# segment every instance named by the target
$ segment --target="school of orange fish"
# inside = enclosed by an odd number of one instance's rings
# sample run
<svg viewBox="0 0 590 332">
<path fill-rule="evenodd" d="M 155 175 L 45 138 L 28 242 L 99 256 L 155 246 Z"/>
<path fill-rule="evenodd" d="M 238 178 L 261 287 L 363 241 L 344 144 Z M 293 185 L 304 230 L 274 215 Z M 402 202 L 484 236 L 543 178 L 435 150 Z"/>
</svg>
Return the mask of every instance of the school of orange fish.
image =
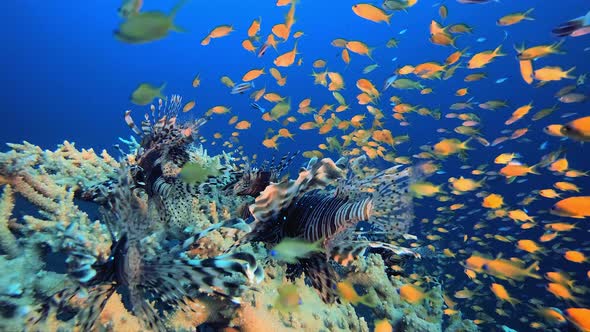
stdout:
<svg viewBox="0 0 590 332">
<path fill-rule="evenodd" d="M 590 261 L 587 257 L 590 242 L 581 240 L 588 232 L 587 219 L 590 215 L 590 198 L 581 184 L 586 182 L 588 165 L 569 162 L 565 154 L 584 154 L 582 142 L 590 140 L 590 117 L 573 114 L 545 119 L 563 107 L 574 111 L 588 98 L 583 92 L 586 75 L 554 65 L 558 62 L 556 55 L 567 51 L 563 39 L 540 45 L 515 46 L 514 53 L 502 43 L 492 49 L 481 50 L 474 46 L 460 50 L 454 46 L 464 35 L 473 33 L 473 28 L 464 23 L 442 24 L 453 18 L 445 4 L 437 4 L 439 16 L 431 18 L 429 33 L 423 34 L 432 44 L 449 49 L 447 57 L 426 62 L 399 65 L 382 86 L 371 81 L 368 74 L 387 65 L 374 63 L 365 67 L 360 78 L 354 82 L 346 81 L 350 74 L 328 69 L 328 59 L 306 57 L 311 63 L 313 84 L 323 86 L 330 101 L 314 104 L 310 98 L 284 96 L 274 91 L 288 86 L 287 77 L 280 71 L 291 66 L 305 67 L 298 42 L 305 36 L 304 31 L 295 31 L 297 1 L 278 0 L 276 5 L 286 12 L 285 20 L 272 26 L 263 26 L 261 18 L 253 19 L 240 46 L 256 57 L 273 57 L 274 68 L 247 68 L 237 84 L 227 75 L 220 78 L 231 94 L 249 93 L 253 110 L 247 117 L 260 116 L 269 125 L 261 146 L 278 150 L 281 140 L 294 140 L 299 132 L 312 132 L 323 136 L 324 142 L 303 152 L 303 156 L 310 158 L 330 154 L 346 156 L 365 155 L 376 162 L 418 165 L 423 173 L 443 180 L 436 183 L 424 181 L 412 184 L 410 189 L 420 204 L 436 210 L 437 218 L 417 221 L 422 232 L 414 246 L 426 246 L 441 257 L 440 278 L 445 290 L 446 316 L 465 310 L 477 324 L 499 324 L 513 317 L 537 330 L 559 329 L 567 321 L 584 331 L 590 330 L 589 287 Z M 524 82 L 556 97 L 555 105 L 537 105 L 534 100 L 524 105 L 512 105 L 502 98 L 476 103 L 477 91 L 470 87 L 476 81 L 488 79 L 487 65 L 507 55 Z M 354 4 L 351 9 L 358 18 L 358 24 L 389 24 L 393 12 L 411 14 L 416 0 L 387 0 L 380 8 L 368 3 Z M 433 144 L 422 146 L 420 152 L 405 156 L 400 154 L 400 146 L 411 141 L 407 134 L 394 135 L 396 128 L 415 125 L 422 115 L 433 118 L 439 125 Z M 399 46 L 401 42 L 392 37 L 385 45 L 368 45 L 362 41 L 337 38 L 331 44 L 341 55 L 331 67 L 346 68 L 357 57 L 366 57 L 372 61 L 372 52 L 376 48 L 383 52 Z M 431 109 L 419 104 L 421 95 L 436 93 L 428 83 L 434 80 L 448 80 L 459 76 L 464 84 L 449 100 L 460 100 L 444 108 Z M 250 120 L 234 114 L 227 123 L 235 129 L 228 138 L 219 130 L 208 143 L 231 149 L 240 146 L 239 136 L 254 128 Z M 496 24 L 502 29 L 533 20 L 533 9 L 498 17 Z M 483 131 L 482 114 L 489 112 L 505 120 L 506 129 L 496 133 Z M 219 25 L 200 40 L 203 47 L 215 47 L 213 40 L 236 32 L 231 25 Z M 420 288 L 421 275 L 414 275 L 417 283 L 403 291 L 408 302 L 422 299 L 426 290 Z M 564 147 L 551 152 L 543 142 L 539 154 L 536 142 L 526 136 L 534 131 L 543 133 L 552 146 L 560 145 Z M 473 167 L 469 162 L 470 150 L 484 150 L 490 159 L 484 164 Z M 229 116 L 231 108 L 219 105 L 209 109 L 206 114 L 213 117 Z M 254 80 L 263 80 L 269 72 L 275 83 L 256 89 Z M 510 196 L 502 195 L 504 184 L 526 192 Z M 484 309 L 482 302 L 497 299 L 495 312 Z M 464 269 L 464 277 L 445 273 L 446 268 Z M 545 186 L 531 179 L 540 175 L 553 184 Z M 534 209 L 535 200 L 552 208 L 543 210 Z M 189 101 L 182 110 L 189 113 L 195 106 L 195 101 Z M 358 93 L 355 99 L 345 97 L 344 89 Z M 553 81 L 572 82 L 557 90 Z M 197 74 L 191 85 L 196 89 L 202 82 Z M 511 143 L 512 151 L 498 151 L 507 143 Z M 446 163 L 463 163 L 463 167 L 445 167 Z M 470 6 L 484 1 L 458 1 Z M 519 145 L 521 151 L 534 151 L 524 156 L 517 152 Z M 258 102 L 272 105 L 268 111 Z M 394 94 L 400 92 L 409 97 L 402 98 Z M 566 271 L 568 266 L 576 266 L 576 270 Z"/>
</svg>

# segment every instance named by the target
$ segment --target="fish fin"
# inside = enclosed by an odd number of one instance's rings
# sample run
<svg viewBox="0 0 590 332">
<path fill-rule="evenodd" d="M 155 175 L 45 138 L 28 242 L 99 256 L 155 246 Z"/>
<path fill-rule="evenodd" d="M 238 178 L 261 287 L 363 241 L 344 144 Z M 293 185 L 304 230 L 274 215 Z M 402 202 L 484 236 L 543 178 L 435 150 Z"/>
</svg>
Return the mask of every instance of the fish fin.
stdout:
<svg viewBox="0 0 590 332">
<path fill-rule="evenodd" d="M 170 29 L 171 30 L 175 32 L 181 33 L 185 33 L 189 31 L 188 30 L 175 24 L 173 24 Z"/>
<path fill-rule="evenodd" d="M 300 260 L 303 270 L 313 286 L 318 292 L 320 296 L 325 303 L 334 303 L 336 299 L 336 280 L 338 280 L 338 275 L 327 259 L 326 255 L 322 253 L 315 253 L 309 257 Z"/>
<path fill-rule="evenodd" d="M 367 294 L 363 295 L 360 300 L 360 304 L 361 303 L 368 307 L 373 308 L 377 307 L 377 306 L 379 302 L 377 294 L 375 290 L 376 289 L 370 288 Z"/>
<path fill-rule="evenodd" d="M 100 285 L 94 286 L 87 290 L 88 292 L 88 298 L 84 302 L 90 304 L 81 311 L 78 317 L 78 321 L 81 325 L 82 331 L 91 331 L 108 301 L 116 289 L 116 284 L 104 284 Z"/>
<path fill-rule="evenodd" d="M 413 219 L 413 203 L 412 196 L 409 192 L 409 187 L 410 183 L 415 182 L 417 175 L 413 175 L 413 168 L 406 168 L 400 171 L 399 166 L 395 166 L 378 173 L 369 179 L 374 183 L 378 185 L 373 195 L 369 222 L 376 226 L 382 230 L 396 234 L 403 234 L 407 232 Z"/>
<path fill-rule="evenodd" d="M 174 260 L 168 255 L 162 255 L 151 261 L 144 263 L 141 284 L 140 286 L 157 295 L 165 295 L 168 304 L 179 304 L 185 296 L 187 287 L 191 287 L 200 291 L 228 297 L 235 301 L 245 288 L 240 281 L 229 281 L 224 278 L 235 272 L 243 275 L 250 280 L 254 279 L 258 267 L 254 256 L 248 253 L 238 252 L 205 259 Z M 166 294 L 159 294 L 165 289 Z"/>
<path fill-rule="evenodd" d="M 539 266 L 539 261 L 535 261 L 535 262 L 531 264 L 527 269 L 526 267 L 526 272 L 527 276 L 537 279 L 542 279 L 542 277 L 534 272 L 534 271 L 538 270 Z"/>
<path fill-rule="evenodd" d="M 178 12 L 188 1 L 189 0 L 180 0 L 173 8 L 170 13 L 169 16 L 171 19 L 172 20 L 173 20 Z"/>
<path fill-rule="evenodd" d="M 304 193 L 311 190 L 326 187 L 335 180 L 343 176 L 343 172 L 330 158 L 325 158 L 313 165 L 311 169 L 307 169 L 301 172 L 296 180 L 285 181 L 278 183 L 269 185 L 255 200 L 254 204 L 250 205 L 250 210 L 257 222 L 271 220 L 277 217 L 284 209 L 288 208 L 295 199 Z"/>
<path fill-rule="evenodd" d="M 167 101 L 167 96 L 163 95 L 162 91 L 166 88 L 167 84 L 167 82 L 164 82 L 158 89 L 157 95 L 156 97 L 164 100 Z"/>
<path fill-rule="evenodd" d="M 166 327 L 164 324 L 163 320 L 159 318 L 159 314 L 145 299 L 145 294 L 141 290 L 134 287 L 129 287 L 129 298 L 132 308 L 133 314 L 138 317 L 140 317 L 143 324 L 151 331 L 163 332 L 167 331 Z"/>
<path fill-rule="evenodd" d="M 529 168 L 529 172 L 532 174 L 539 175 L 540 173 L 535 169 L 539 166 L 538 165 L 537 163 L 536 165 L 534 165 L 530 167 Z"/>
<path fill-rule="evenodd" d="M 330 248 L 330 255 L 332 256 L 333 260 L 342 265 L 346 266 L 353 260 L 364 253 L 367 247 L 366 243 L 356 242 L 345 242 L 347 243 L 338 244 Z"/>
</svg>

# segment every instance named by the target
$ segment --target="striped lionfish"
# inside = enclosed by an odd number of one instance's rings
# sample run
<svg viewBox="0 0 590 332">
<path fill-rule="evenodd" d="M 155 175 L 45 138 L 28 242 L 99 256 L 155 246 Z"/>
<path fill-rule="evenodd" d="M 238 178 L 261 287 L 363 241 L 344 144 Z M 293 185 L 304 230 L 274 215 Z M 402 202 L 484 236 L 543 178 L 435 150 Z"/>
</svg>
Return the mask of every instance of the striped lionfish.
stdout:
<svg viewBox="0 0 590 332">
<path fill-rule="evenodd" d="M 132 119 L 129 110 L 125 115 L 125 120 L 134 133 L 140 137 L 141 141 L 132 161 L 133 178 L 138 187 L 144 189 L 149 199 L 154 201 L 158 208 L 158 212 L 164 224 L 177 227 L 170 228 L 169 235 L 174 235 L 176 230 L 184 228 L 186 220 L 191 218 L 193 199 L 210 193 L 214 187 L 222 188 L 232 179 L 232 175 L 220 162 L 221 155 L 211 158 L 203 156 L 207 152 L 199 153 L 193 143 L 197 137 L 199 128 L 209 120 L 206 116 L 193 121 L 181 123 L 177 120 L 181 102 L 179 96 L 172 96 L 169 102 L 164 104 L 160 101 L 158 111 L 152 106 L 152 116 L 146 116 L 139 129 Z M 197 183 L 188 183 L 179 176 L 183 166 L 189 162 L 196 163 L 196 158 L 210 163 L 202 169 L 208 175 L 204 181 Z M 229 156 L 224 154 L 223 157 L 229 160 Z"/>
<path fill-rule="evenodd" d="M 141 137 L 140 147 L 135 155 L 135 163 L 137 167 L 134 173 L 135 182 L 146 190 L 147 194 L 151 197 L 164 194 L 170 190 L 172 182 L 176 179 L 181 167 L 189 160 L 188 147 L 195 139 L 199 128 L 207 122 L 208 118 L 201 118 L 194 122 L 177 123 L 177 116 L 181 106 L 181 96 L 173 95 L 170 101 L 164 104 L 160 99 L 157 111 L 154 105 L 151 106 L 151 118 L 147 113 L 141 124 L 141 131 L 137 126 L 130 115 L 131 111 L 125 111 L 125 121 L 134 133 Z"/>
<path fill-rule="evenodd" d="M 278 164 L 275 165 L 274 155 L 270 162 L 264 162 L 260 168 L 254 167 L 248 161 L 245 168 L 241 173 L 241 177 L 239 177 L 233 186 L 233 193 L 238 196 L 247 196 L 256 197 L 272 183 L 277 182 L 285 170 L 287 169 L 299 152 L 298 151 L 292 154 L 286 153 L 281 159 Z"/>
<path fill-rule="evenodd" d="M 224 277 L 236 272 L 245 276 L 251 281 L 259 282 L 263 277 L 263 269 L 258 266 L 253 255 L 244 252 L 228 253 L 217 257 L 202 259 L 190 259 L 183 253 L 196 241 L 212 230 L 221 227 L 229 227 L 243 229 L 244 225 L 232 220 L 211 227 L 193 236 L 180 245 L 167 249 L 156 248 L 157 254 L 150 253 L 148 244 L 143 241 L 149 233 L 148 229 L 151 223 L 148 213 L 148 202 L 141 197 L 142 190 L 134 187 L 128 170 L 119 182 L 114 198 L 109 203 L 109 210 L 103 209 L 112 238 L 113 243 L 109 260 L 99 263 L 85 247 L 84 240 L 75 235 L 73 223 L 66 232 L 69 251 L 68 263 L 68 272 L 78 283 L 78 287 L 63 290 L 55 295 L 52 300 L 60 310 L 74 301 L 83 298 L 88 305 L 81 310 L 78 316 L 82 331 L 88 331 L 92 329 L 110 297 L 120 289 L 126 289 L 119 294 L 126 295 L 131 311 L 144 322 L 146 328 L 158 331 L 166 331 L 166 327 L 159 317 L 158 309 L 173 308 L 185 303 L 186 299 L 197 296 L 201 292 L 220 295 L 231 299 L 235 302 L 245 287 L 242 282 L 224 280 Z M 148 303 L 156 300 L 155 308 Z M 43 316 L 47 317 L 48 307 Z"/>
<path fill-rule="evenodd" d="M 204 117 L 193 122 L 177 123 L 178 114 L 181 107 L 181 97 L 177 95 L 172 95 L 169 101 L 158 100 L 158 108 L 154 105 L 150 106 L 151 115 L 146 113 L 140 127 L 136 125 L 131 115 L 131 111 L 127 110 L 124 117 L 125 121 L 132 131 L 142 139 L 139 143 L 132 136 L 130 141 L 119 139 L 129 146 L 131 153 L 124 152 L 118 144 L 114 146 L 127 158 L 127 162 L 132 165 L 132 174 L 137 186 L 144 189 L 150 198 L 155 198 L 166 195 L 170 190 L 181 168 L 189 159 L 188 148 L 197 138 L 199 128 L 209 120 Z M 102 183 L 82 193 L 81 197 L 104 205 L 108 200 L 109 194 L 116 185 L 115 178 L 107 183 Z"/>
<path fill-rule="evenodd" d="M 411 174 L 411 167 L 400 171 L 398 166 L 390 168 L 370 176 L 360 179 L 351 172 L 345 177 L 344 160 L 339 160 L 336 164 L 330 159 L 326 158 L 321 160 L 313 159 L 306 169 L 302 170 L 296 180 L 287 180 L 269 185 L 255 200 L 249 209 L 255 221 L 251 225 L 253 229 L 242 241 L 260 241 L 270 244 L 275 244 L 286 238 L 299 238 L 311 243 L 322 240 L 326 251 L 299 260 L 299 267 L 309 278 L 313 287 L 317 289 L 324 301 L 330 303 L 335 301 L 335 287 L 338 275 L 327 259 L 331 256 L 336 261 L 345 265 L 356 256 L 362 254 L 367 247 L 387 249 L 400 256 L 417 255 L 414 251 L 382 242 L 370 241 L 355 241 L 346 238 L 348 233 L 361 221 L 367 221 L 387 232 L 400 235 L 406 233 L 412 219 L 412 203 L 411 196 L 407 194 L 407 187 Z M 335 190 L 326 189 L 333 183 L 337 184 Z"/>
</svg>

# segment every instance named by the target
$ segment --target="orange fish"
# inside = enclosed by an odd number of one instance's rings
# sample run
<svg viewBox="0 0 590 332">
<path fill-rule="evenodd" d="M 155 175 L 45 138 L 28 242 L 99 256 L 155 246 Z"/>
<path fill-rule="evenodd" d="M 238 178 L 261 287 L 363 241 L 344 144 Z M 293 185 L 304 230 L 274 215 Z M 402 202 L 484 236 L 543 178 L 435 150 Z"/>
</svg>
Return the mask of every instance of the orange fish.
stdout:
<svg viewBox="0 0 590 332">
<path fill-rule="evenodd" d="M 383 10 L 370 4 L 356 4 L 352 6 L 353 12 L 360 17 L 377 23 L 383 22 L 390 23 L 390 19 L 392 15 L 387 15 L 387 13 Z"/>
<path fill-rule="evenodd" d="M 296 55 L 298 54 L 297 51 L 297 45 L 298 41 L 296 41 L 292 50 L 285 53 L 277 57 L 273 62 L 277 67 L 286 67 L 290 66 L 294 63 Z"/>
</svg>

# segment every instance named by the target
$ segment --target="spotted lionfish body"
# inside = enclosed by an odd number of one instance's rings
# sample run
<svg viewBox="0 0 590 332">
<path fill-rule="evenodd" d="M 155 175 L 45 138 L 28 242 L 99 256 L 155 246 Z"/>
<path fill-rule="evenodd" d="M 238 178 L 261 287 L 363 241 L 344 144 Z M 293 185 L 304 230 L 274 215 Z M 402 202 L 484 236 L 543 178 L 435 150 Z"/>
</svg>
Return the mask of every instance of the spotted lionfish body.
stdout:
<svg viewBox="0 0 590 332">
<path fill-rule="evenodd" d="M 331 255 L 336 261 L 342 262 L 350 255 L 359 255 L 367 246 L 390 247 L 395 253 L 403 255 L 410 254 L 411 250 L 366 241 L 356 242 L 344 241 L 343 237 L 361 221 L 368 221 L 389 232 L 401 234 L 407 232 L 411 219 L 411 200 L 406 193 L 407 181 L 411 169 L 400 171 L 396 166 L 363 179 L 345 178 L 345 171 L 330 159 L 322 159 L 301 172 L 296 180 L 285 181 L 268 186 L 249 208 L 254 218 L 253 230 L 245 240 L 262 241 L 273 245 L 285 238 L 298 238 L 310 242 L 322 240 L 327 253 L 316 253 L 299 261 L 301 268 L 326 302 L 333 302 L 335 298 L 334 289 L 338 276 L 328 260 Z M 336 190 L 329 190 L 327 186 L 337 183 Z"/>
</svg>

